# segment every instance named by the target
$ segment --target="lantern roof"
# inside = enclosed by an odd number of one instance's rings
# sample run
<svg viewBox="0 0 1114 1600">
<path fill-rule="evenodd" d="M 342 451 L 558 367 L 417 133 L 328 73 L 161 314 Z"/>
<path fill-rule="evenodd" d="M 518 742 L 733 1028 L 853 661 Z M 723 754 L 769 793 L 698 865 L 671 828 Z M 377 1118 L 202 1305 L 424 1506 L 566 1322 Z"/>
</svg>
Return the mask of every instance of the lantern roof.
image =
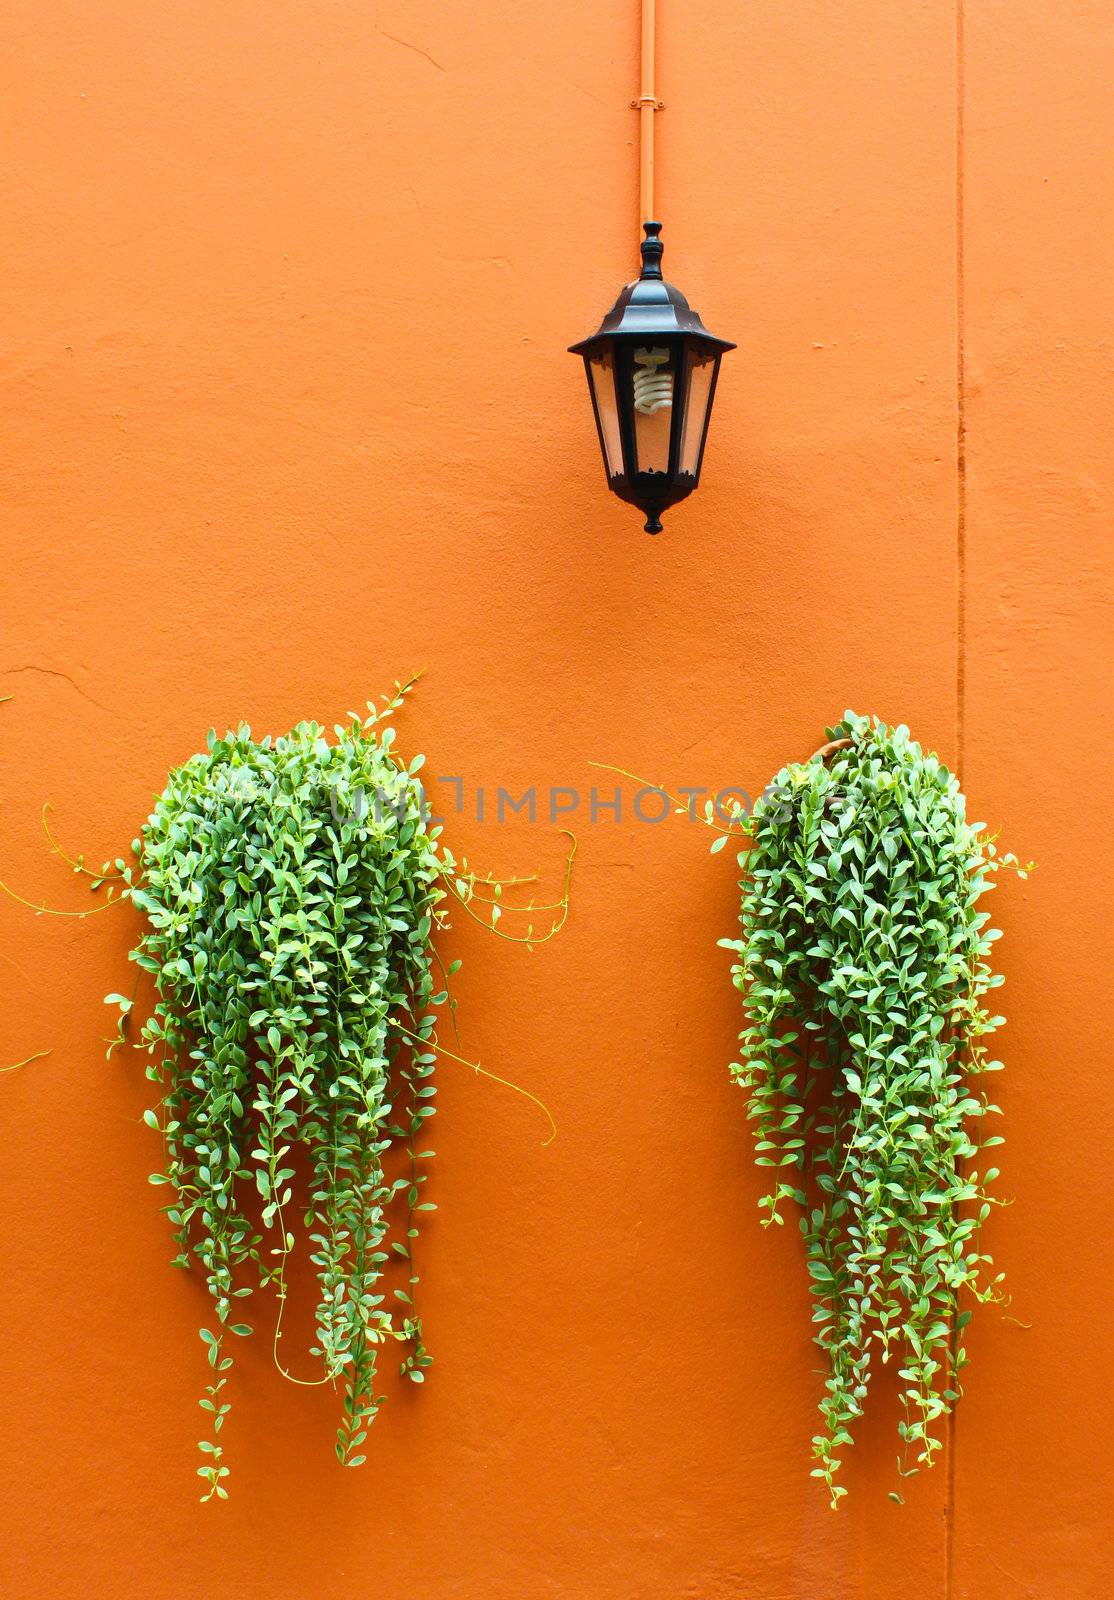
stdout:
<svg viewBox="0 0 1114 1600">
<path fill-rule="evenodd" d="M 712 335 L 677 287 L 664 280 L 660 265 L 664 247 L 660 237 L 662 223 L 648 220 L 643 226 L 646 237 L 641 243 L 642 269 L 639 277 L 626 285 L 594 335 L 569 347 L 571 353 L 586 354 L 599 342 L 616 338 L 643 340 L 654 338 L 682 337 L 700 339 L 721 353 L 737 346 Z"/>
</svg>

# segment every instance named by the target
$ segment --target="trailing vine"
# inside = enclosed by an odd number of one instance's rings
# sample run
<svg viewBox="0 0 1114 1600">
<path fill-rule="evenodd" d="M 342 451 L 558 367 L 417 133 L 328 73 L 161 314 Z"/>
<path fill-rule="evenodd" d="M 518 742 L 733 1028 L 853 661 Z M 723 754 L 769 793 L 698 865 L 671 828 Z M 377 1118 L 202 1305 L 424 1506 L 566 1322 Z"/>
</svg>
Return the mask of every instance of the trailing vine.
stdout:
<svg viewBox="0 0 1114 1600">
<path fill-rule="evenodd" d="M 743 992 L 746 1020 L 732 1074 L 748 1094 L 759 1165 L 773 1170 L 763 1223 L 781 1223 L 786 1202 L 798 1208 L 815 1306 L 816 1340 L 828 1359 L 821 1428 L 813 1441 L 814 1474 L 826 1483 L 834 1507 L 846 1490 L 836 1479 L 853 1425 L 864 1410 L 874 1359 L 898 1361 L 902 1403 L 900 1473 L 930 1465 L 941 1443 L 941 1423 L 961 1394 L 965 1292 L 978 1301 L 1000 1298 L 1000 1277 L 979 1240 L 997 1170 L 982 1154 L 1003 1141 L 986 1126 L 997 1111 L 982 1082 L 1002 1064 L 990 1058 L 985 1040 L 1005 1019 L 987 1012 L 982 1001 L 1002 981 L 987 960 L 997 934 L 978 905 L 1000 867 L 1016 860 L 1000 853 L 982 825 L 968 823 L 958 781 L 934 754 L 924 754 L 907 732 L 848 712 L 819 757 L 782 769 L 743 824 L 751 846 L 741 854 L 741 938 L 720 942 L 737 953 L 733 982 Z"/>
<path fill-rule="evenodd" d="M 331 743 L 315 723 L 302 723 L 284 738 L 255 740 L 243 726 L 174 770 L 133 848 L 140 865 L 90 872 L 80 858 L 69 863 L 145 913 L 148 925 L 131 957 L 153 979 L 156 995 L 139 1037 L 162 1098 L 144 1118 L 163 1138 L 166 1162 L 150 1181 L 173 1190 L 165 1210 L 173 1227 L 179 1268 L 200 1267 L 212 1312 L 201 1332 L 211 1376 L 200 1404 L 210 1422 L 201 1444 L 203 1499 L 228 1497 L 223 1436 L 233 1341 L 253 1331 L 244 1304 L 260 1286 L 277 1293 L 274 1362 L 291 1379 L 280 1352 L 289 1260 L 303 1223 L 319 1288 L 313 1348 L 324 1381 L 343 1386 L 343 1410 L 334 1450 L 342 1465 L 359 1466 L 369 1426 L 380 1407 L 379 1355 L 392 1340 L 403 1345 L 402 1373 L 421 1384 L 431 1363 L 417 1300 L 416 1252 L 428 1160 L 423 1131 L 434 1110 L 434 1073 L 437 1017 L 458 962 L 442 968 L 432 937 L 448 925 L 449 901 L 488 905 L 487 925 L 496 923 L 503 884 L 478 877 L 444 845 L 424 806 L 419 755 L 405 767 L 395 755 L 391 720 L 410 684 L 380 709 L 336 729 Z M 539 933 L 502 935 L 532 945 L 552 936 L 567 916 L 571 853 L 556 919 Z M 121 1014 L 121 1043 L 136 997 L 111 996 Z M 401 1266 L 402 1283 L 392 1288 L 391 1259 Z"/>
</svg>

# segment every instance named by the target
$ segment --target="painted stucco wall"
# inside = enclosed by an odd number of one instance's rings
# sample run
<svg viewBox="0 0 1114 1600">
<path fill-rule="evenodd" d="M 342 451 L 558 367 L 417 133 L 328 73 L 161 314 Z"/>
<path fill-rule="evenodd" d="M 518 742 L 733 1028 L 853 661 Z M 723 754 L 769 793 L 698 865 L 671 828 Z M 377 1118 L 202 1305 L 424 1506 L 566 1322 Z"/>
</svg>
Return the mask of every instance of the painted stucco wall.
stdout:
<svg viewBox="0 0 1114 1600">
<path fill-rule="evenodd" d="M 5 155 L 0 694 L 0 877 L 27 898 L 79 910 L 85 894 L 48 850 L 39 811 L 50 800 L 59 838 L 97 861 L 126 847 L 165 776 L 217 724 L 281 731 L 307 715 L 328 723 L 424 664 L 399 740 L 445 778 L 451 841 L 487 867 L 559 877 L 563 845 L 544 810 L 551 786 L 580 791 L 573 911 L 560 937 L 530 956 L 467 924 L 453 932 L 465 1049 L 545 1099 L 560 1126 L 552 1147 L 531 1104 L 448 1063 L 440 1074 L 434 1221 L 424 1255 L 431 1382 L 389 1399 L 359 1473 L 332 1462 L 333 1395 L 280 1382 L 263 1338 L 243 1348 L 228 1436 L 235 1497 L 223 1508 L 195 1504 L 200 1287 L 170 1270 L 139 1056 L 104 1064 L 105 992 L 127 986 L 137 918 L 125 908 L 70 922 L 0 903 L 0 1061 L 52 1054 L 0 1080 L 1 1588 L 10 1597 L 487 1599 L 1084 1600 L 1107 1593 L 1112 1480 L 1109 1317 L 1112 500 L 1111 9 L 1086 1 L 660 3 L 659 191 L 669 274 L 738 350 L 726 360 L 702 488 L 653 541 L 604 489 L 581 373 L 563 347 L 590 328 L 632 265 L 638 12 L 634 0 L 360 0 L 12 0 L 0 73 Z M 760 1231 L 745 1104 L 726 1076 L 739 1016 L 718 937 L 734 931 L 735 871 L 698 828 L 589 815 L 596 759 L 681 786 L 758 788 L 848 706 L 903 721 L 960 767 L 972 803 L 1039 872 L 1001 885 L 1007 1193 L 988 1240 L 1010 1277 L 1015 1321 L 975 1317 L 969 1387 L 945 1462 L 892 1505 L 896 1417 L 880 1385 L 834 1516 L 807 1469 L 818 1382 L 799 1243 Z M 544 797 L 537 823 L 477 811 L 499 786 Z"/>
</svg>

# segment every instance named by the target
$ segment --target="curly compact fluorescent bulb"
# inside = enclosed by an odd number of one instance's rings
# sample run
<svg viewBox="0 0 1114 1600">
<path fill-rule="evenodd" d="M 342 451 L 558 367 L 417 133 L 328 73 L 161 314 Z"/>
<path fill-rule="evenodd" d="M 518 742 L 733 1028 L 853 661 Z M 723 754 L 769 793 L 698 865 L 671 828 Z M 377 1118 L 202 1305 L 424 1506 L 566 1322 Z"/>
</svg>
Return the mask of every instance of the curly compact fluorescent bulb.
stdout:
<svg viewBox="0 0 1114 1600">
<path fill-rule="evenodd" d="M 633 381 L 635 410 L 649 417 L 671 406 L 672 400 L 673 376 L 671 372 L 662 372 L 657 369 L 669 361 L 669 350 L 656 348 L 635 350 L 633 358 L 636 368 Z"/>
</svg>

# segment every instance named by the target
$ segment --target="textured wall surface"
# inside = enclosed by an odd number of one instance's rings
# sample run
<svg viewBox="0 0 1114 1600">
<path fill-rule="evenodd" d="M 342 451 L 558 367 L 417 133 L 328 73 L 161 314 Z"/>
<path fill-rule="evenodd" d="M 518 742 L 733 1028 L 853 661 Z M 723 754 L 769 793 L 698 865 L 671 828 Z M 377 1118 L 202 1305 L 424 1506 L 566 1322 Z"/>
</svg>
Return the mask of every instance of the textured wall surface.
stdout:
<svg viewBox="0 0 1114 1600">
<path fill-rule="evenodd" d="M 52 1052 L 0 1081 L 0 1388 L 4 1394 L 0 1583 L 13 1600 L 357 1597 L 760 1600 L 1089 1600 L 1110 1590 L 1102 1536 L 1112 1510 L 1108 1202 L 1112 545 L 1111 10 L 1084 0 L 1005 0 L 660 4 L 659 198 L 670 274 L 737 351 L 726 359 L 702 489 L 652 541 L 603 485 L 581 372 L 563 347 L 590 329 L 633 264 L 638 6 L 464 0 L 12 0 L 0 76 L 7 185 L 1 220 L 9 335 L 1 358 L 0 877 L 26 897 L 77 910 L 89 903 L 42 835 L 44 800 L 64 844 L 97 860 L 126 848 L 169 768 L 230 722 L 279 733 L 304 716 L 330 723 L 422 664 L 429 672 L 400 723 L 400 744 L 464 786 L 448 838 L 491 870 L 561 872 L 562 842 L 547 818 L 478 816 L 475 790 L 576 787 L 580 851 L 568 926 L 531 957 L 467 923 L 452 933 L 465 1049 L 546 1099 L 560 1127 L 552 1147 L 530 1103 L 445 1064 L 424 1283 L 433 1372 L 423 1391 L 392 1392 L 358 1473 L 333 1463 L 334 1396 L 281 1383 L 263 1337 L 243 1347 L 227 1438 L 235 1498 L 223 1508 L 195 1504 L 202 1289 L 170 1268 L 140 1056 L 104 1063 L 105 992 L 129 985 L 130 908 L 67 921 L 0 903 L 0 1062 Z M 680 786 L 758 788 L 848 706 L 902 721 L 960 767 L 973 805 L 1039 873 L 1000 886 L 1007 1144 L 990 1245 L 1011 1276 L 1014 1320 L 976 1316 L 969 1387 L 945 1461 L 893 1504 L 896 1409 L 880 1384 L 835 1516 L 807 1472 L 818 1382 L 799 1241 L 761 1232 L 744 1101 L 726 1076 L 739 1018 L 719 937 L 734 932 L 736 874 L 696 827 L 589 816 L 598 759 Z"/>
</svg>

